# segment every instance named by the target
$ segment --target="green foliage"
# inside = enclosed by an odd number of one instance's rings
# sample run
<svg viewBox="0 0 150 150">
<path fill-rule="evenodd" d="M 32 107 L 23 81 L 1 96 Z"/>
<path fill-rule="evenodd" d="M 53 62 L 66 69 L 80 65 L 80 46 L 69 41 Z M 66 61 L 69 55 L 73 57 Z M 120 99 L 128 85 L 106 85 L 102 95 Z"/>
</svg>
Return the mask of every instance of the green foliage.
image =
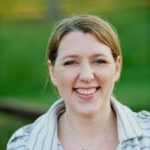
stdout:
<svg viewBox="0 0 150 150">
<path fill-rule="evenodd" d="M 0 33 L 1 31 L 0 40 L 0 45 L 1 49 L 0 62 L 1 71 L 0 78 L 1 85 L 0 92 L 1 95 L 9 93 L 18 93 L 24 91 L 25 91 L 36 90 L 43 87 L 46 77 L 46 70 L 47 66 L 45 57 L 46 55 L 46 47 L 51 27 L 50 28 L 51 24 L 45 21 L 41 20 L 37 21 L 27 21 L 13 22 L 7 23 L 9 22 L 1 23 Z"/>
</svg>

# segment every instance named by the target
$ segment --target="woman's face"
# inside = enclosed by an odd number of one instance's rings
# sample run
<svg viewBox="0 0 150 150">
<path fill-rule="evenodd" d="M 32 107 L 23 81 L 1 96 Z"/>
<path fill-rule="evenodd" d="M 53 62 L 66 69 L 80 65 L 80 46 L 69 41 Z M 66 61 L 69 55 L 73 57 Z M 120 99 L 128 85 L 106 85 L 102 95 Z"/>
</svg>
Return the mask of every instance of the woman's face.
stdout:
<svg viewBox="0 0 150 150">
<path fill-rule="evenodd" d="M 110 105 L 110 96 L 111 96 L 115 81 L 118 80 L 120 73 L 120 60 L 119 56 L 115 62 L 111 53 L 111 49 L 96 39 L 92 34 L 88 33 L 83 33 L 79 31 L 74 31 L 64 36 L 60 43 L 58 50 L 58 54 L 54 67 L 49 64 L 50 74 L 52 81 L 57 87 L 61 97 L 65 100 L 66 106 L 67 111 L 74 113 L 87 114 L 96 113 L 100 111 Z"/>
</svg>

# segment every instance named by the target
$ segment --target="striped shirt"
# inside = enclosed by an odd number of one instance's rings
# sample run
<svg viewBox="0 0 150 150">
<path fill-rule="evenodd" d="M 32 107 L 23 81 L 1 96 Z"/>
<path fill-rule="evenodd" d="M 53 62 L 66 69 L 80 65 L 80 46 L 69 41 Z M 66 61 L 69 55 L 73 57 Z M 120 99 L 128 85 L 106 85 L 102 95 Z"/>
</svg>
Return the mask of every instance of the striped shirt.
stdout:
<svg viewBox="0 0 150 150">
<path fill-rule="evenodd" d="M 64 112 L 65 110 L 65 106 L 64 101 L 60 100 L 57 100 L 52 106 L 48 111 L 48 112 L 43 115 L 37 119 L 34 123 L 28 125 L 16 131 L 10 139 L 7 145 L 7 150 L 63 150 L 63 149 L 58 139 L 57 132 L 57 122 L 58 116 Z M 112 106 L 115 111 L 117 118 L 118 137 L 119 142 L 117 147 L 116 150 L 150 150 L 150 112 L 144 111 L 143 111 L 136 113 L 131 110 L 127 107 L 123 105 L 119 102 L 113 97 L 111 97 L 111 104 Z"/>
</svg>

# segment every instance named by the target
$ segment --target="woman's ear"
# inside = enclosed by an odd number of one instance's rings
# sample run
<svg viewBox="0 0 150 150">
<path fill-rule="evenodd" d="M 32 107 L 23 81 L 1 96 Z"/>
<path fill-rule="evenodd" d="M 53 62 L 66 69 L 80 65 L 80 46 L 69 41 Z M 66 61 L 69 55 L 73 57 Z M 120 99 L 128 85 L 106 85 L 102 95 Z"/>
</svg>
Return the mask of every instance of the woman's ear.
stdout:
<svg viewBox="0 0 150 150">
<path fill-rule="evenodd" d="M 52 64 L 50 60 L 47 61 L 47 62 L 49 73 L 51 80 L 51 81 L 56 87 L 56 82 L 54 70 L 54 66 Z"/>
<path fill-rule="evenodd" d="M 116 70 L 115 77 L 115 81 L 118 81 L 120 77 L 122 65 L 122 61 L 121 56 L 118 56 L 116 60 Z"/>
</svg>

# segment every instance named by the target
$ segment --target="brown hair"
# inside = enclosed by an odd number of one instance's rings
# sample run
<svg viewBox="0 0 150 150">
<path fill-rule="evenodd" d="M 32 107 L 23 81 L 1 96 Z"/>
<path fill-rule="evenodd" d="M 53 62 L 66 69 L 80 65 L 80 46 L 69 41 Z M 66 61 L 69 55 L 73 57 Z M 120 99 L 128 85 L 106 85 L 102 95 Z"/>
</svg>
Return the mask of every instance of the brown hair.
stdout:
<svg viewBox="0 0 150 150">
<path fill-rule="evenodd" d="M 57 57 L 58 49 L 61 39 L 67 34 L 73 31 L 80 31 L 84 33 L 90 33 L 94 35 L 99 41 L 105 44 L 109 47 L 111 48 L 113 57 L 115 61 L 118 56 L 120 56 L 122 60 L 122 56 L 119 42 L 117 34 L 115 29 L 112 25 L 100 18 L 95 16 L 89 15 L 79 15 L 71 17 L 62 20 L 56 27 L 51 36 L 48 45 L 48 58 L 51 62 L 53 66 Z"/>
</svg>

